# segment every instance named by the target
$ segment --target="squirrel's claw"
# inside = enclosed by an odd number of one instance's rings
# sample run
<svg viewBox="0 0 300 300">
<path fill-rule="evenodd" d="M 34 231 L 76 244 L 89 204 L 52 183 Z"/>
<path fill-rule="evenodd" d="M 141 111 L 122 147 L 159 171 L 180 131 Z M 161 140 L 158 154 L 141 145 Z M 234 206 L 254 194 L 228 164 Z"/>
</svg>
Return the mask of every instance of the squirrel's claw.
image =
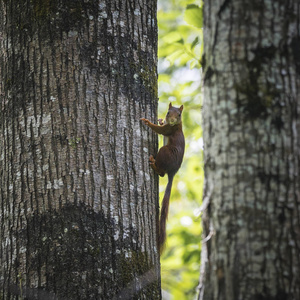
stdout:
<svg viewBox="0 0 300 300">
<path fill-rule="evenodd" d="M 164 125 L 164 120 L 162 119 L 158 119 L 159 126 L 160 124 L 161 126 Z"/>
<path fill-rule="evenodd" d="M 149 120 L 144 118 L 140 118 L 140 120 L 144 122 L 145 125 L 148 125 L 149 124 Z"/>
</svg>

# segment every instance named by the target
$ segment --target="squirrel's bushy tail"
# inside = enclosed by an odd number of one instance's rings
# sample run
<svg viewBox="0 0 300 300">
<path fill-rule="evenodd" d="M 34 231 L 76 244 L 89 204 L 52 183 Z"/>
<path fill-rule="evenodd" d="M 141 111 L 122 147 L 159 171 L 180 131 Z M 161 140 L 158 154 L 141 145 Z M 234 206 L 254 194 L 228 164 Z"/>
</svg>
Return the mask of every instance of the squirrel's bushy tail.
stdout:
<svg viewBox="0 0 300 300">
<path fill-rule="evenodd" d="M 160 250 L 160 253 L 162 253 L 166 239 L 166 222 L 168 217 L 169 203 L 171 191 L 174 175 L 175 174 L 168 174 L 168 181 L 162 202 L 161 213 L 159 223 L 159 233 L 158 242 Z"/>
</svg>

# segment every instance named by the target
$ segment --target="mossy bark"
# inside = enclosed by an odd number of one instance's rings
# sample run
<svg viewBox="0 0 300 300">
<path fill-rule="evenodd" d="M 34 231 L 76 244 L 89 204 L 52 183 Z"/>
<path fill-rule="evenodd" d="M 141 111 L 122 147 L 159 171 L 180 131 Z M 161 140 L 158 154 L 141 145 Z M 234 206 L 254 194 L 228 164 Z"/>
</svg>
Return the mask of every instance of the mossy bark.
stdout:
<svg viewBox="0 0 300 300">
<path fill-rule="evenodd" d="M 40 0 L 9 0 L 0 2 L 0 233 L 0 299 L 161 299 L 159 255 L 156 242 L 158 210 L 158 183 L 148 166 L 148 153 L 153 153 L 158 145 L 155 135 L 147 136 L 139 120 L 144 115 L 155 120 L 157 107 L 157 43 L 156 0 L 144 1 L 128 0 L 124 1 Z"/>
<path fill-rule="evenodd" d="M 204 231 L 202 251 L 202 263 L 199 299 L 210 300 L 300 300 L 300 195 L 300 154 L 300 102 L 299 98 L 300 84 L 299 68 L 300 64 L 300 27 L 299 2 L 278 0 L 252 1 L 229 0 L 216 2 L 208 0 L 204 5 L 204 37 L 205 51 L 203 123 L 206 185 L 205 186 L 203 225 Z"/>
</svg>

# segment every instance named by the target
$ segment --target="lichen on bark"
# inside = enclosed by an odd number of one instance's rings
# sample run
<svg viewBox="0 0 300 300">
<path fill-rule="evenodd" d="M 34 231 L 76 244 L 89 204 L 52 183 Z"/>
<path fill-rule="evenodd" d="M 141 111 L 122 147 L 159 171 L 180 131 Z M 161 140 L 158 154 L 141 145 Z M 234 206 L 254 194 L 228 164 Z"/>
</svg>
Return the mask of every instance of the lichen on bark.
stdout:
<svg viewBox="0 0 300 300">
<path fill-rule="evenodd" d="M 206 184 L 205 189 L 207 208 L 203 216 L 204 237 L 200 289 L 199 298 L 207 300 L 214 299 L 296 299 L 300 298 L 299 279 L 299 217 L 299 159 L 300 133 L 298 93 L 300 85 L 298 73 L 299 57 L 295 51 L 299 37 L 299 6 L 296 1 L 256 1 L 245 3 L 235 0 L 231 0 L 219 5 L 207 0 L 204 7 L 205 81 L 204 93 L 203 122 Z"/>
<path fill-rule="evenodd" d="M 141 130 L 140 117 L 146 114 L 154 119 L 157 107 L 156 44 L 156 1 L 115 1 L 10 0 L 0 2 L 0 83 L 0 217 L 2 225 L 0 229 L 0 264 L 1 296 L 5 299 L 26 295 L 30 298 L 111 299 L 119 293 L 127 292 L 137 298 L 149 297 L 160 299 L 160 276 L 159 255 L 156 243 L 156 231 L 158 212 L 158 183 L 156 178 L 149 176 L 150 169 L 142 149 L 155 149 L 158 140 Z M 144 75 L 137 80 L 133 75 L 137 72 Z M 123 264 L 126 257 L 131 264 Z M 140 278 L 143 284 L 137 284 Z"/>
</svg>

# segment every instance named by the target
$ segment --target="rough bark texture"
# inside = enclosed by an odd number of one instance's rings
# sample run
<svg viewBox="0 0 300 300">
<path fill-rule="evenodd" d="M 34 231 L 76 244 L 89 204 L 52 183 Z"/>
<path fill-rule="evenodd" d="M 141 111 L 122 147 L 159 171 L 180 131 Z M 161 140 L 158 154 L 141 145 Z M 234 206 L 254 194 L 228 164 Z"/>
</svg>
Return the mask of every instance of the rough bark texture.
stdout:
<svg viewBox="0 0 300 300">
<path fill-rule="evenodd" d="M 139 118 L 146 115 L 152 119 L 156 119 L 157 101 L 157 88 L 156 57 L 157 45 L 156 0 L 97 1 L 75 0 L 1 0 L 0 5 L 0 217 L 0 299 L 143 299 L 160 299 L 159 256 L 156 241 L 156 234 L 158 211 L 158 184 L 148 166 L 148 157 L 157 147 L 156 137 L 142 128 Z"/>
<path fill-rule="evenodd" d="M 218 1 L 206 0 L 204 6 L 204 32 L 205 54 L 203 61 L 205 65 L 204 79 L 205 83 L 203 118 L 205 149 L 205 174 L 206 178 L 204 204 L 206 209 L 203 218 L 204 235 L 199 299 L 207 300 L 216 299 L 237 300 L 300 300 L 300 167 L 299 163 L 300 145 L 300 24 L 299 1 L 264 0 L 246 1 L 232 0 Z"/>
</svg>

